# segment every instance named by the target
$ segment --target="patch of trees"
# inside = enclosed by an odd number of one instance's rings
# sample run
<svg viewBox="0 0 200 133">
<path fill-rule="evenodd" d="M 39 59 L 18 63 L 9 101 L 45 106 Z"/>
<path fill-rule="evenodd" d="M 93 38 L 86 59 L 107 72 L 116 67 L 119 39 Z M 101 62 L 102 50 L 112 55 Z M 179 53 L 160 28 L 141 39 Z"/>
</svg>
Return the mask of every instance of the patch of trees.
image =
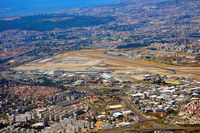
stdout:
<svg viewBox="0 0 200 133">
<path fill-rule="evenodd" d="M 143 47 L 150 45 L 151 44 L 146 43 L 148 44 L 130 44 L 117 46 L 117 49 L 132 48 Z"/>
<path fill-rule="evenodd" d="M 35 15 L 33 16 L 25 16 L 18 19 L 10 20 L 12 21 L 1 20 L 0 23 L 0 31 L 2 31 L 10 29 L 14 29 L 29 30 L 45 31 L 52 30 L 55 28 L 63 28 L 80 27 L 96 25 L 104 24 L 114 20 L 114 18 L 112 17 L 103 17 L 85 16 L 78 16 L 60 15 Z M 65 19 L 57 21 L 51 21 L 48 19 L 58 18 L 62 18 L 65 17 L 73 17 L 70 19 Z"/>
</svg>

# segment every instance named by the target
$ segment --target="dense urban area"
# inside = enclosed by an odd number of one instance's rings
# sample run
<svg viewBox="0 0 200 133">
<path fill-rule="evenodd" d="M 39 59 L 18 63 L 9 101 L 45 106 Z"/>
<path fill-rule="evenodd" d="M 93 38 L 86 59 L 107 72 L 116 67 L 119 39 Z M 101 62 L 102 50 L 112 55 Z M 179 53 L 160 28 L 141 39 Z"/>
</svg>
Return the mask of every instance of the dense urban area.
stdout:
<svg viewBox="0 0 200 133">
<path fill-rule="evenodd" d="M 0 18 L 0 133 L 69 133 L 96 132 L 100 133 L 151 132 L 172 132 L 196 133 L 200 132 L 200 20 L 199 16 L 200 10 L 200 2 L 197 0 L 119 0 L 117 3 L 85 8 L 74 9 L 46 14 L 26 16 L 13 16 Z"/>
</svg>

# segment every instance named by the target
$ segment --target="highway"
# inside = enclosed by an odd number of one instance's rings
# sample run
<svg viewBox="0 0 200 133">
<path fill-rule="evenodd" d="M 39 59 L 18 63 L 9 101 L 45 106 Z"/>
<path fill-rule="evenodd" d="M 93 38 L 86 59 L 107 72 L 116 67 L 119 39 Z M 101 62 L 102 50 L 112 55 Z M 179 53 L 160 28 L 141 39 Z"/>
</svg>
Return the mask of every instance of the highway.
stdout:
<svg viewBox="0 0 200 133">
<path fill-rule="evenodd" d="M 141 119 L 140 122 L 144 122 L 145 121 L 152 125 L 154 127 L 150 128 L 142 128 L 134 129 L 135 124 L 130 127 L 125 127 L 110 129 L 97 131 L 97 133 L 129 133 L 134 131 L 139 132 L 144 132 L 161 131 L 177 131 L 190 129 L 191 130 L 200 130 L 200 127 L 176 127 L 168 126 L 162 127 L 158 125 L 158 124 L 153 121 L 150 120 L 145 117 L 131 104 L 130 103 L 127 99 L 123 97 L 118 94 L 116 94 L 117 97 L 121 99 L 132 112 Z"/>
<path fill-rule="evenodd" d="M 150 124 L 155 128 L 160 128 L 160 126 L 156 123 L 155 122 L 148 119 L 141 114 L 130 102 L 121 96 L 118 96 L 126 105 L 130 110 L 131 108 L 131 110 L 135 115 L 139 117 L 140 121 L 141 122 L 142 122 L 146 121 Z"/>
<path fill-rule="evenodd" d="M 168 68 L 157 66 L 145 64 L 139 63 L 128 61 L 116 59 L 111 58 L 107 57 L 104 57 L 92 55 L 84 54 L 84 55 L 98 58 L 106 59 L 120 62 L 124 63 L 128 63 L 138 65 L 149 67 L 162 69 L 173 72 L 175 75 L 178 71 L 179 72 L 187 74 L 195 75 L 200 76 L 200 74 L 196 73 L 188 72 L 189 71 L 178 70 L 170 68 Z"/>
<path fill-rule="evenodd" d="M 169 126 L 161 127 L 156 123 L 155 122 L 148 119 L 141 114 L 126 98 L 122 98 L 124 97 L 118 95 L 118 96 L 126 105 L 129 109 L 132 109 L 130 110 L 134 112 L 133 113 L 139 117 L 140 121 L 140 122 L 144 122 L 145 121 L 152 125 L 154 127 L 150 128 L 136 129 L 132 129 L 128 131 L 147 131 L 145 132 L 150 131 L 169 131 L 184 130 L 188 130 L 186 129 L 195 130 L 200 130 L 200 127 L 175 127 Z"/>
<path fill-rule="evenodd" d="M 158 128 L 143 128 L 142 131 L 169 131 L 184 130 L 189 130 L 187 129 L 192 130 L 200 130 L 200 127 L 162 127 Z M 142 129 L 132 129 L 129 131 L 139 131 Z"/>
</svg>

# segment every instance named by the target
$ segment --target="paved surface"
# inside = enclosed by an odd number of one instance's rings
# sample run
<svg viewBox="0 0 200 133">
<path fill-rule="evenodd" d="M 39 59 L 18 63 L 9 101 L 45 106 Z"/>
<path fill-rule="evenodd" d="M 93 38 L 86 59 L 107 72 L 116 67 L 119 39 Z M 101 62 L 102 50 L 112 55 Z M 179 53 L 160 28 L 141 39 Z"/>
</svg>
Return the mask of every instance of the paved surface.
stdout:
<svg viewBox="0 0 200 133">
<path fill-rule="evenodd" d="M 200 76 L 200 74 L 186 71 L 173 69 L 172 68 L 168 68 L 157 66 L 145 64 L 139 63 L 128 61 L 116 59 L 111 58 L 107 57 L 96 56 L 92 55 L 84 54 L 87 56 L 95 57 L 105 59 L 116 61 L 124 63 L 128 63 L 138 65 L 149 67 L 162 69 L 170 71 L 174 73 L 175 74 L 178 72 L 182 72 L 182 73 L 195 75 Z"/>
<path fill-rule="evenodd" d="M 126 128 L 122 127 L 123 128 L 118 128 L 110 130 L 105 130 L 97 131 L 97 133 L 130 133 L 131 129 L 130 131 L 130 128 Z"/>
<path fill-rule="evenodd" d="M 141 114 L 129 101 L 121 96 L 118 96 L 126 105 L 130 110 L 131 108 L 131 110 L 134 114 L 138 116 L 141 122 L 146 121 L 150 124 L 155 128 L 159 128 L 160 126 L 156 123 L 155 122 L 148 119 Z"/>
<path fill-rule="evenodd" d="M 170 131 L 183 130 L 188 130 L 186 129 L 195 130 L 200 130 L 200 127 L 162 127 L 158 128 L 143 128 L 142 131 Z M 133 130 L 129 130 L 132 131 L 138 131 L 141 129 L 131 129 Z"/>
<path fill-rule="evenodd" d="M 184 130 L 190 129 L 195 130 L 200 130 L 200 127 L 175 127 L 169 126 L 161 127 L 156 123 L 155 122 L 150 120 L 145 117 L 131 104 L 127 99 L 122 97 L 123 96 L 118 96 L 127 106 L 127 107 L 131 109 L 131 111 L 140 118 L 140 121 L 145 121 L 152 125 L 154 127 L 150 128 L 136 129 L 132 129 L 128 131 L 144 131 L 142 132 L 149 131 L 169 131 Z"/>
</svg>

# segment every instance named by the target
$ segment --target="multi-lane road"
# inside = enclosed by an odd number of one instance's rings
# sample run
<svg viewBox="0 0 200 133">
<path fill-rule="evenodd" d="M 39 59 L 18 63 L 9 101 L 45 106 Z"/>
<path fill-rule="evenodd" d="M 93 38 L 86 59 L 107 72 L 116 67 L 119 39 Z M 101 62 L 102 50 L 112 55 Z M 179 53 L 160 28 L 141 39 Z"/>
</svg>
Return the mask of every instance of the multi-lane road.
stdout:
<svg viewBox="0 0 200 133">
<path fill-rule="evenodd" d="M 142 131 L 150 132 L 151 131 L 170 131 L 185 130 L 189 130 L 187 129 L 192 130 L 198 130 L 199 132 L 200 128 L 200 127 L 162 127 L 158 128 L 143 128 Z M 128 130 L 131 131 L 139 131 L 142 129 L 131 129 L 133 130 Z"/>
<path fill-rule="evenodd" d="M 162 127 L 160 126 L 156 123 L 155 122 L 148 119 L 141 114 L 128 100 L 128 99 L 119 95 L 118 96 L 126 105 L 130 110 L 131 108 L 131 112 L 132 110 L 134 114 L 139 117 L 140 121 L 141 122 L 145 121 L 152 125 L 154 127 L 150 128 L 136 129 L 132 129 L 129 131 L 142 131 L 140 130 L 145 131 L 169 131 L 184 130 L 188 130 L 186 129 L 195 130 L 200 130 L 200 127 L 178 127 L 166 126 Z"/>
<path fill-rule="evenodd" d="M 160 128 L 160 126 L 156 123 L 155 122 L 148 119 L 141 114 L 129 101 L 125 98 L 121 96 L 118 96 L 126 105 L 135 115 L 139 117 L 140 122 L 142 122 L 146 121 L 150 124 L 155 128 Z"/>
</svg>

